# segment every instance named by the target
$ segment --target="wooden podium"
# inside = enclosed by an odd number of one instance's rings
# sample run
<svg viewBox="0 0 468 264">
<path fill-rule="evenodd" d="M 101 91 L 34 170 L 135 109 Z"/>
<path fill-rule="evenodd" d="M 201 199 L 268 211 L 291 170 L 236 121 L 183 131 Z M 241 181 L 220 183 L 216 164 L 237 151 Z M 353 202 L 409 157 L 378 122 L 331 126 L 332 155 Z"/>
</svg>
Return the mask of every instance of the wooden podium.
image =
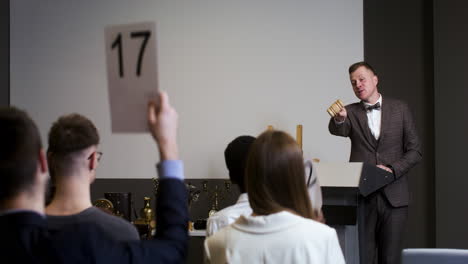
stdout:
<svg viewBox="0 0 468 264">
<path fill-rule="evenodd" d="M 363 242 L 360 231 L 365 221 L 363 207 L 360 205 L 363 198 L 379 190 L 394 180 L 394 175 L 371 164 L 357 162 L 345 163 L 341 163 L 313 162 L 313 170 L 321 185 L 323 200 L 322 210 L 324 214 L 327 224 L 333 226 L 337 231 L 341 246 L 347 263 L 365 263 L 359 260 L 364 254 L 359 250 L 364 248 Z"/>
</svg>

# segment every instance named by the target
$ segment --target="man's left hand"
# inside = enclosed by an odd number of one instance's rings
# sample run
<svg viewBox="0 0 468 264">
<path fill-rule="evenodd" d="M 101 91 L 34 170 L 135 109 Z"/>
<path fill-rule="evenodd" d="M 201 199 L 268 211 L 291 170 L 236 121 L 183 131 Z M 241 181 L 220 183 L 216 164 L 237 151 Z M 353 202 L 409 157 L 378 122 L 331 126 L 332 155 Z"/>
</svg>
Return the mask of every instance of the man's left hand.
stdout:
<svg viewBox="0 0 468 264">
<path fill-rule="evenodd" d="M 379 167 L 379 168 L 384 170 L 393 174 L 392 168 L 391 170 L 389 167 L 379 164 L 379 165 L 376 166 Z"/>
</svg>

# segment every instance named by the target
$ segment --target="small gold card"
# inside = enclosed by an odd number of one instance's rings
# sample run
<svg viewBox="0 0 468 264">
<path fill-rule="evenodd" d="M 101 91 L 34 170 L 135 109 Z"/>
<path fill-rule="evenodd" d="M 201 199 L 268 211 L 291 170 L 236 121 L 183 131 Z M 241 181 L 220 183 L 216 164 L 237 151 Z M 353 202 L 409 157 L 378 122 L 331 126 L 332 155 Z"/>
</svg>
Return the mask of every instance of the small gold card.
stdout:
<svg viewBox="0 0 468 264">
<path fill-rule="evenodd" d="M 327 111 L 331 117 L 335 117 L 344 107 L 344 106 L 343 102 L 339 99 L 333 103 L 327 110 Z"/>
</svg>

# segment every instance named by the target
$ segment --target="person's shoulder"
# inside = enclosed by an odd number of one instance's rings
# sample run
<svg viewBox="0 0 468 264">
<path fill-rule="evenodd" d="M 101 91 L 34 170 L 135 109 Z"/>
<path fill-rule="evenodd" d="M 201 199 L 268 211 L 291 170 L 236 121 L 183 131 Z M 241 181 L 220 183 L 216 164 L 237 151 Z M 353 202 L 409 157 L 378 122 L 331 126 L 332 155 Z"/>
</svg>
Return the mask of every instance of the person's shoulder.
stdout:
<svg viewBox="0 0 468 264">
<path fill-rule="evenodd" d="M 240 215 L 245 214 L 251 214 L 252 210 L 248 202 L 248 199 L 246 194 L 241 194 L 237 202 L 219 211 L 212 216 L 215 220 L 216 218 L 220 219 L 227 218 L 232 218 L 237 219 Z"/>
<path fill-rule="evenodd" d="M 66 239 L 68 237 L 72 237 L 72 236 L 76 238 L 77 243 L 82 244 L 88 243 L 90 241 L 94 241 L 97 239 L 104 239 L 108 237 L 100 234 L 103 234 L 102 228 L 96 223 L 89 221 L 86 222 L 78 222 L 70 224 L 64 226 L 60 229 L 53 233 L 52 237 L 57 241 L 62 241 L 62 239 Z"/>
<path fill-rule="evenodd" d="M 229 210 L 229 208 L 227 207 L 223 209 L 210 216 L 209 215 L 208 221 L 214 222 L 224 220 L 226 217 L 226 212 L 230 211 Z"/>
<path fill-rule="evenodd" d="M 102 230 L 108 233 L 111 237 L 116 239 L 120 241 L 125 241 L 130 240 L 139 239 L 138 231 L 135 226 L 126 220 L 122 218 L 105 212 L 100 209 L 95 207 L 88 208 L 87 216 L 87 220 L 82 222 L 93 222 L 97 224 Z"/>
<path fill-rule="evenodd" d="M 215 219 L 224 219 L 229 218 L 229 216 L 233 214 L 236 207 L 235 208 L 235 204 L 226 207 L 212 215 L 210 218 Z"/>
<path fill-rule="evenodd" d="M 232 215 L 230 212 L 231 211 L 229 207 L 227 207 L 217 212 L 208 218 L 207 223 L 207 227 L 206 227 L 208 235 L 212 235 L 216 233 L 221 229 L 230 224 L 230 219 Z"/>
<path fill-rule="evenodd" d="M 55 231 L 60 229 L 66 226 L 76 224 L 82 222 L 86 219 L 86 210 L 76 214 L 68 215 L 51 215 L 47 214 L 46 217 L 47 225 L 49 230 L 51 231 Z"/>
<path fill-rule="evenodd" d="M 234 228 L 230 225 L 225 225 L 227 226 L 224 226 L 219 229 L 210 236 L 206 238 L 206 243 L 209 244 L 216 244 L 226 240 L 227 231 L 228 232 Z"/>
<path fill-rule="evenodd" d="M 229 236 L 227 233 L 230 229 L 232 232 L 232 226 L 228 225 L 209 236 L 204 240 L 204 250 L 207 258 L 212 260 L 211 261 L 211 262 L 215 263 L 218 258 L 223 254 L 229 245 L 230 244 L 229 240 L 231 240 L 233 236 Z"/>
<path fill-rule="evenodd" d="M 8 240 L 10 239 L 16 240 L 21 243 L 25 242 L 26 243 L 40 239 L 48 236 L 47 224 L 44 216 L 32 211 L 18 211 L 4 214 L 0 216 L 0 233 L 2 234 L 2 238 L 1 242 L 6 243 L 14 243 Z M 23 241 L 22 238 L 27 238 Z"/>
<path fill-rule="evenodd" d="M 390 111 L 397 113 L 406 113 L 411 112 L 410 109 L 409 104 L 405 101 L 400 99 L 389 97 L 383 97 L 382 102 L 383 109 L 387 109 L 391 109 Z M 387 107 L 387 106 L 391 106 L 388 108 Z"/>
<path fill-rule="evenodd" d="M 117 225 L 132 226 L 133 228 L 133 225 L 129 222 L 126 220 L 122 218 L 105 212 L 100 209 L 95 207 L 91 207 L 90 210 L 92 213 L 89 214 L 100 218 L 104 221 L 108 221 L 113 223 Z"/>
<path fill-rule="evenodd" d="M 302 222 L 301 220 L 301 225 L 304 230 L 308 230 L 310 232 L 314 233 L 315 236 L 327 236 L 336 235 L 336 233 L 335 229 L 325 224 L 311 219 L 303 218 Z"/>
<path fill-rule="evenodd" d="M 382 100 L 382 105 L 389 104 L 390 104 L 394 106 L 406 106 L 408 105 L 407 102 L 401 99 L 390 97 L 383 97 Z"/>
<path fill-rule="evenodd" d="M 346 110 L 348 115 L 354 115 L 354 114 L 359 112 L 363 107 L 361 103 L 360 102 L 357 102 L 346 105 L 345 108 Z"/>
<path fill-rule="evenodd" d="M 48 231 L 45 226 L 45 220 L 43 216 L 36 213 L 27 213 L 19 212 L 0 216 L 0 232 L 3 236 L 0 240 L 0 253 L 3 259 L 8 263 L 12 262 L 17 263 L 60 263 L 59 261 L 55 261 L 55 257 L 50 242 L 50 236 Z"/>
<path fill-rule="evenodd" d="M 349 111 L 353 111 L 357 109 L 362 108 L 362 104 L 359 102 L 354 102 L 356 103 L 352 103 L 345 106 L 346 110 Z"/>
<path fill-rule="evenodd" d="M 106 260 L 105 263 L 111 263 L 126 256 L 127 253 L 125 245 L 114 238 L 99 225 L 93 222 L 82 222 L 74 224 L 67 225 L 52 236 L 50 243 L 58 254 L 58 258 L 66 261 L 60 263 L 66 263 L 73 259 L 72 263 L 85 263 L 89 262 L 90 256 L 100 263 L 99 259 L 103 260 L 104 255 Z"/>
</svg>

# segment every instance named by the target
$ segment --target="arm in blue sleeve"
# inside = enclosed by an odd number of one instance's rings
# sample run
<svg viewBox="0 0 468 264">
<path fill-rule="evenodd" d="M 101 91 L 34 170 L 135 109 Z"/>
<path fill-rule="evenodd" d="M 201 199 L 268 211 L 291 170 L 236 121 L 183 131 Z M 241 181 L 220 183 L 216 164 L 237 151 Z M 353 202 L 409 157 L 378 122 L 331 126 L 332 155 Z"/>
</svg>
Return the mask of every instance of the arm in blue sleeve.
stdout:
<svg viewBox="0 0 468 264">
<path fill-rule="evenodd" d="M 183 162 L 180 160 L 166 160 L 157 164 L 157 168 L 159 177 L 161 179 L 176 179 L 183 180 L 184 178 L 184 171 Z"/>
</svg>

